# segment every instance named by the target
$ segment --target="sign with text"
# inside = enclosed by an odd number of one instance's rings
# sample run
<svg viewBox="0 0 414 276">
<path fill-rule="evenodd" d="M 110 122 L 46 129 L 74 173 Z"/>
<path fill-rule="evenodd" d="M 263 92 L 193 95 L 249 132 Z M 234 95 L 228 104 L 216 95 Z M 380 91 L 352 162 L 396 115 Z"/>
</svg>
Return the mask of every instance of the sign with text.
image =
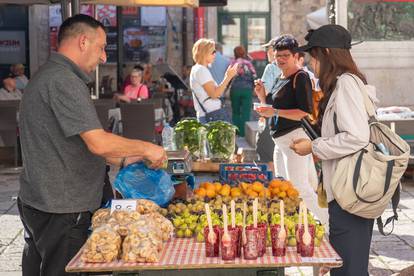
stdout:
<svg viewBox="0 0 414 276">
<path fill-rule="evenodd" d="M 15 64 L 19 63 L 26 64 L 26 35 L 25 31 L 0 31 L 0 64 Z"/>
<path fill-rule="evenodd" d="M 115 211 L 135 211 L 136 209 L 136 200 L 112 200 L 111 205 L 111 213 L 113 213 Z"/>
</svg>

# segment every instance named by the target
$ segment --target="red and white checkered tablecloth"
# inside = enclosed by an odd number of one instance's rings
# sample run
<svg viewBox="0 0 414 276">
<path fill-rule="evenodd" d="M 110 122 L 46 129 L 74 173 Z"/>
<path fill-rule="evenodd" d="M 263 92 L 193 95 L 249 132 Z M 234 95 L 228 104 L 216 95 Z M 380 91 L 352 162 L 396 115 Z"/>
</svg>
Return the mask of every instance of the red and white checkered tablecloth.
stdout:
<svg viewBox="0 0 414 276">
<path fill-rule="evenodd" d="M 77 254 L 69 263 L 65 270 L 69 272 L 87 272 L 110 271 L 154 270 L 173 269 L 197 269 L 220 268 L 240 268 L 244 267 L 255 268 L 264 267 L 268 268 L 275 267 L 300 266 L 316 266 L 339 267 L 342 265 L 342 260 L 329 243 L 328 241 L 324 240 L 319 247 L 315 247 L 315 252 L 313 257 L 309 258 L 301 258 L 296 252 L 296 247 L 288 247 L 286 257 L 276 257 L 272 256 L 271 248 L 267 247 L 267 253 L 256 260 L 246 260 L 242 258 L 238 258 L 234 261 L 223 261 L 221 257 L 213 258 L 206 258 L 204 243 L 197 243 L 194 239 L 174 238 L 164 244 L 164 248 L 161 254 L 160 262 L 154 263 L 128 263 L 121 261 L 116 261 L 108 263 L 84 263 L 81 259 L 82 248 Z"/>
</svg>

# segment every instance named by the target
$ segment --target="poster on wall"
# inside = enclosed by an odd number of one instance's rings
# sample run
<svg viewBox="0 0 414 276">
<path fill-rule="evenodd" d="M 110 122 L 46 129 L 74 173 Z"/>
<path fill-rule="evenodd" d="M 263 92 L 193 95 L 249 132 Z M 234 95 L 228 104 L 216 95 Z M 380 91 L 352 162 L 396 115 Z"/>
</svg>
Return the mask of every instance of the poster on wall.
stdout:
<svg viewBox="0 0 414 276">
<path fill-rule="evenodd" d="M 94 5 L 90 4 L 83 4 L 85 5 L 81 5 L 80 9 L 80 13 L 86 15 L 90 15 L 88 16 L 94 17 Z"/>
<path fill-rule="evenodd" d="M 101 22 L 104 26 L 109 27 L 116 27 L 116 6 L 110 5 L 96 5 L 96 8 L 97 20 Z"/>
<path fill-rule="evenodd" d="M 157 63 L 165 61 L 166 45 L 166 28 L 162 27 L 126 27 L 123 34 L 124 40 L 124 57 L 126 61 L 140 63 Z"/>
<path fill-rule="evenodd" d="M 166 26 L 167 24 L 167 17 L 166 8 L 164 7 L 141 7 L 141 25 L 144 26 Z"/>
<path fill-rule="evenodd" d="M 26 64 L 26 31 L 0 31 L 0 64 L 15 64 L 19 63 Z"/>
</svg>

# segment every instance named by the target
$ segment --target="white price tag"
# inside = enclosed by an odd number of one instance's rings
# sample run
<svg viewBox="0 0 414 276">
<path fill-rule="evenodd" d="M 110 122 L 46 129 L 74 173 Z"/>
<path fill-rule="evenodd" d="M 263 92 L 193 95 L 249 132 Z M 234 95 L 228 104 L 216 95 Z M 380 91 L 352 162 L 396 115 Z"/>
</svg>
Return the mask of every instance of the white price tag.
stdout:
<svg viewBox="0 0 414 276">
<path fill-rule="evenodd" d="M 116 210 L 119 211 L 121 210 L 126 211 L 132 211 L 136 210 L 136 200 L 112 200 L 111 205 L 111 213 Z"/>
</svg>

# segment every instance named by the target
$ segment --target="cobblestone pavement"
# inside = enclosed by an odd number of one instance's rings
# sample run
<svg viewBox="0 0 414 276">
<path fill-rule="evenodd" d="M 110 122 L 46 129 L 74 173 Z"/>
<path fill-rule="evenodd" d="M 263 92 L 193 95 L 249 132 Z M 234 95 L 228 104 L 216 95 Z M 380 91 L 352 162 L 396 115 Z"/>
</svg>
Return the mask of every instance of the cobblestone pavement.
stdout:
<svg viewBox="0 0 414 276">
<path fill-rule="evenodd" d="M 394 233 L 387 237 L 381 236 L 375 226 L 374 230 L 374 234 L 372 242 L 370 260 L 370 275 L 379 276 L 400 275 L 400 271 L 414 265 L 414 182 L 411 180 L 405 180 L 403 184 L 403 190 L 401 196 L 399 219 L 395 226 Z M 18 170 L 7 168 L 0 168 L 0 271 L 0 275 L 9 276 L 21 275 L 21 256 L 24 243 L 23 236 L 23 227 L 19 218 L 16 201 L 16 197 L 19 189 L 18 176 Z M 299 268 L 286 268 L 286 275 L 312 275 L 312 268 L 301 267 Z M 414 272 L 409 272 L 403 275 L 414 275 Z M 387 210 L 386 215 L 390 214 L 392 210 Z"/>
</svg>

